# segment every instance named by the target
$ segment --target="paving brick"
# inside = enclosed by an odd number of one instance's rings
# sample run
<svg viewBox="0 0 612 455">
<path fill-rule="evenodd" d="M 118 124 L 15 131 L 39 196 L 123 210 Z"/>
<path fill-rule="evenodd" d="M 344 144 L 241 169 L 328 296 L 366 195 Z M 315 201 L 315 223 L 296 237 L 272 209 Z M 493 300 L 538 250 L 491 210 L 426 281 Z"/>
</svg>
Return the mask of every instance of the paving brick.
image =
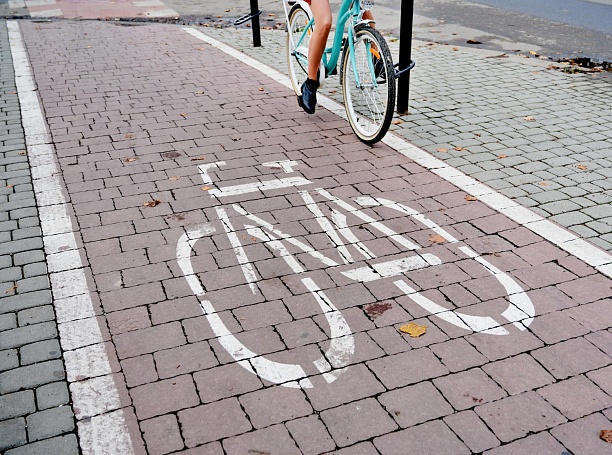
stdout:
<svg viewBox="0 0 612 455">
<path fill-rule="evenodd" d="M 511 395 L 515 395 L 527 391 L 541 387 L 554 382 L 554 378 L 528 354 L 522 354 L 517 356 L 485 365 L 481 368 Z"/>
<path fill-rule="evenodd" d="M 433 345 L 430 348 L 442 361 L 447 368 L 452 372 L 460 371 L 487 363 L 487 359 L 483 356 L 461 337 L 457 339 L 451 340 Z"/>
<path fill-rule="evenodd" d="M 278 386 L 256 391 L 243 395 L 239 399 L 251 422 L 255 428 L 262 428 L 274 424 L 301 417 L 308 415 L 312 412 L 312 408 L 307 401 L 303 392 L 299 389 L 294 389 Z"/>
<path fill-rule="evenodd" d="M 612 316 L 610 313 L 609 308 L 612 300 L 607 299 L 601 301 L 578 306 L 567 310 L 563 313 L 576 321 L 589 330 L 594 331 L 605 329 L 612 327 Z"/>
<path fill-rule="evenodd" d="M 164 455 L 184 448 L 184 446 L 176 416 L 172 415 L 165 415 L 159 417 L 143 421 L 140 425 L 147 445 L 148 453 L 152 455 Z"/>
<path fill-rule="evenodd" d="M 71 432 L 74 428 L 74 418 L 72 410 L 70 406 L 64 406 L 57 408 L 49 409 L 32 414 L 27 417 L 28 437 L 30 441 L 35 441 L 52 437 Z"/>
<path fill-rule="evenodd" d="M 74 434 L 69 434 L 62 436 L 48 439 L 19 447 L 6 452 L 5 455 L 46 455 L 50 454 L 59 455 L 79 455 L 79 448 L 78 443 Z"/>
<path fill-rule="evenodd" d="M 19 366 L 19 362 L 18 351 L 15 349 L 11 350 L 6 350 L 0 351 L 0 371 L 10 370 Z"/>
<path fill-rule="evenodd" d="M 479 404 L 497 400 L 506 396 L 506 392 L 498 386 L 480 369 L 474 369 L 453 374 L 440 378 L 434 380 L 434 384 L 443 394 L 446 399 L 453 405 L 455 409 L 462 410 L 475 406 Z"/>
<path fill-rule="evenodd" d="M 376 395 L 385 390 L 383 386 L 369 370 L 363 365 L 354 365 L 349 368 L 335 381 L 328 385 L 319 387 L 307 388 L 305 390 L 309 400 L 315 410 L 319 411 L 347 403 L 356 400 Z M 313 382 L 317 378 L 311 378 Z"/>
<path fill-rule="evenodd" d="M 587 335 L 585 338 L 600 349 L 607 354 L 612 356 L 612 331 L 603 330 L 598 332 Z"/>
<path fill-rule="evenodd" d="M 428 348 L 421 348 L 407 352 L 370 361 L 367 365 L 388 389 L 400 387 L 447 374 L 449 371 L 433 354 Z M 412 365 L 410 369 L 406 370 L 405 365 Z"/>
<path fill-rule="evenodd" d="M 176 320 L 191 318 L 202 315 L 202 310 L 198 301 L 194 294 L 186 297 L 176 298 L 156 304 L 150 305 L 151 320 L 153 324 L 160 324 Z"/>
<path fill-rule="evenodd" d="M 0 422 L 0 450 L 4 450 L 24 444 L 27 442 L 26 431 L 26 423 L 24 418 L 17 418 L 15 419 L 7 420 Z"/>
<path fill-rule="evenodd" d="M 577 376 L 542 388 L 537 391 L 542 397 L 565 415 L 570 420 L 574 420 L 592 413 L 606 409 L 612 405 L 612 399 L 584 376 Z"/>
<path fill-rule="evenodd" d="M 64 366 L 61 360 L 54 360 L 17 368 L 4 372 L 0 374 L 0 393 L 7 393 L 25 389 L 29 389 L 41 385 L 63 379 L 65 378 Z"/>
<path fill-rule="evenodd" d="M 501 359 L 536 349 L 544 345 L 538 338 L 527 332 L 517 332 L 513 326 L 505 326 L 512 334 L 508 336 L 494 336 L 477 333 L 465 336 L 465 339 L 490 360 L 492 361 Z"/>
<path fill-rule="evenodd" d="M 579 303 L 587 303 L 602 299 L 612 297 L 612 286 L 610 283 L 610 279 L 602 275 L 597 275 L 577 279 L 567 283 L 559 284 L 557 287 L 575 301 Z"/>
<path fill-rule="evenodd" d="M 500 442 L 473 411 L 468 410 L 447 416 L 444 421 L 463 442 L 470 448 L 472 452 L 479 452 L 499 446 Z"/>
<path fill-rule="evenodd" d="M 178 412 L 178 416 L 186 446 L 191 447 L 220 439 L 237 435 L 249 431 L 252 427 L 241 408 L 237 398 L 230 398 Z M 202 431 L 203 427 L 207 431 Z"/>
<path fill-rule="evenodd" d="M 220 366 L 194 373 L 194 379 L 201 397 L 202 402 L 206 403 L 216 401 L 225 398 L 246 393 L 263 387 L 261 380 L 255 375 L 236 363 L 229 364 Z"/>
<path fill-rule="evenodd" d="M 153 357 L 152 355 L 147 354 L 141 356 L 128 358 L 121 362 L 121 366 L 126 379 L 126 382 L 129 387 L 133 387 L 155 381 L 157 381 L 158 377 Z"/>
<path fill-rule="evenodd" d="M 307 455 L 312 455 L 324 453 L 334 449 L 335 444 L 326 429 L 323 423 L 318 416 L 313 415 L 289 421 L 285 424 L 292 437 L 296 442 L 302 454 Z M 284 452 L 281 447 L 280 452 Z"/>
<path fill-rule="evenodd" d="M 597 369 L 612 363 L 612 359 L 601 351 L 596 347 L 583 338 L 577 338 L 536 350 L 532 352 L 532 356 L 546 368 L 552 375 L 558 379 L 563 379 L 592 370 Z"/>
<path fill-rule="evenodd" d="M 0 331 L 3 331 L 11 329 L 17 327 L 17 319 L 15 314 L 14 314 L 8 313 L 10 314 L 6 314 L 0 315 Z"/>
<path fill-rule="evenodd" d="M 5 313 L 17 311 L 28 308 L 36 307 L 41 305 L 50 304 L 52 301 L 50 291 L 47 290 L 43 291 L 39 291 L 0 298 L 0 313 Z"/>
<path fill-rule="evenodd" d="M 552 344 L 586 334 L 588 330 L 569 316 L 572 314 L 572 309 L 561 312 L 550 313 L 535 317 L 529 328 L 535 335 L 547 344 Z"/>
<path fill-rule="evenodd" d="M 36 408 L 34 400 L 34 393 L 30 390 L 0 396 L 0 420 L 4 420 L 22 416 L 35 412 Z"/>
<path fill-rule="evenodd" d="M 62 355 L 60 345 L 58 339 L 53 339 L 40 342 L 34 343 L 21 347 L 20 351 L 21 357 L 21 364 L 24 365 L 41 362 L 48 360 L 61 358 Z"/>
<path fill-rule="evenodd" d="M 376 447 L 382 455 L 401 455 L 406 453 L 406 447 L 410 447 L 415 453 L 427 453 L 443 455 L 457 455 L 470 454 L 470 451 L 441 420 L 437 420 L 377 438 L 373 442 Z"/>
<path fill-rule="evenodd" d="M 599 438 L 599 433 L 601 429 L 608 429 L 612 428 L 612 422 L 598 412 L 589 416 L 559 426 L 550 430 L 551 434 L 573 454 L 577 455 L 604 454 L 610 453 L 610 445 Z"/>
<path fill-rule="evenodd" d="M 401 334 L 397 331 L 395 327 L 382 327 L 378 329 L 369 331 L 368 334 L 388 355 L 396 354 L 410 350 L 412 348 Z"/>
<path fill-rule="evenodd" d="M 55 317 L 52 305 L 45 305 L 39 307 L 23 310 L 18 313 L 19 325 L 23 326 L 45 322 L 54 320 Z"/>
<path fill-rule="evenodd" d="M 152 326 L 149 317 L 149 313 L 146 307 L 142 306 L 137 307 L 125 310 L 113 312 L 106 315 L 107 320 L 111 334 L 115 335 Z"/>
<path fill-rule="evenodd" d="M 159 381 L 134 388 L 130 392 L 136 409 L 136 413 L 139 419 L 144 419 L 195 406 L 200 402 L 192 377 L 188 375 L 185 375 L 163 381 Z M 151 400 L 152 395 L 157 399 Z"/>
<path fill-rule="evenodd" d="M 523 437 L 532 432 L 536 432 L 552 428 L 567 421 L 564 417 L 534 392 L 527 392 L 522 394 L 509 397 L 501 400 L 475 407 L 475 411 L 487 425 L 502 442 L 508 442 Z"/>
<path fill-rule="evenodd" d="M 544 455 L 563 455 L 568 454 L 564 447 L 547 432 L 543 432 L 529 436 L 523 439 L 505 445 L 483 453 L 489 455 L 529 455 L 537 453 Z"/>
<path fill-rule="evenodd" d="M 206 341 L 186 345 L 171 349 L 155 352 L 154 357 L 159 377 L 163 379 L 170 377 L 210 368 L 217 365 L 218 363 L 208 343 Z"/>
<path fill-rule="evenodd" d="M 364 400 L 355 402 L 328 410 L 322 412 L 320 415 L 332 437 L 333 437 L 338 446 L 342 447 L 377 436 L 384 434 L 397 429 L 397 425 L 384 410 L 378 402 L 371 398 Z"/>
<path fill-rule="evenodd" d="M 453 409 L 433 385 L 430 382 L 426 381 L 421 383 L 392 391 L 380 395 L 378 399 L 388 412 L 402 428 L 406 428 L 431 420 L 448 415 L 453 413 Z"/>
<path fill-rule="evenodd" d="M 141 329 L 117 335 L 114 338 L 118 356 L 121 359 L 135 356 L 184 345 L 186 342 L 181 326 L 177 321 L 170 323 Z"/>
<path fill-rule="evenodd" d="M 235 437 L 229 438 L 223 441 L 223 445 L 227 453 L 237 454 L 240 453 L 280 453 L 290 455 L 303 453 L 298 448 L 290 436 L 286 428 L 281 425 L 276 425 L 265 429 L 259 430 Z"/>
<path fill-rule="evenodd" d="M 65 382 L 55 382 L 41 386 L 36 389 L 36 400 L 39 411 L 67 404 L 69 401 L 69 395 L 67 386 Z"/>
</svg>

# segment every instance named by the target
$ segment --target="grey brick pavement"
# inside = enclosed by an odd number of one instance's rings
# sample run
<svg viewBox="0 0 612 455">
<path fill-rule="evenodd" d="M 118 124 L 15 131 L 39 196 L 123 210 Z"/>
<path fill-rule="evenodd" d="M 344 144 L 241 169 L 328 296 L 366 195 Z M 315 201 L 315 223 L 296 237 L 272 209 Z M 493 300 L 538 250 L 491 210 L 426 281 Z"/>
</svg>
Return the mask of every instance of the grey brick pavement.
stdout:
<svg viewBox="0 0 612 455">
<path fill-rule="evenodd" d="M 396 119 L 400 124 L 392 125 L 392 130 L 456 168 L 606 250 L 612 250 L 612 80 L 589 74 L 567 74 L 547 69 L 549 63 L 488 51 L 441 45 L 416 41 L 413 47 L 413 58 L 418 64 L 411 74 L 409 114 Z M 285 33 L 281 31 L 262 30 L 262 48 L 252 48 L 251 31 L 242 29 L 205 27 L 207 33 L 286 74 Z M 322 92 L 341 101 L 341 88 L 336 77 L 327 80 Z M 397 61 L 398 42 L 390 42 L 392 53 Z"/>
<path fill-rule="evenodd" d="M 74 417 L 70 403 L 53 308 L 40 228 L 25 146 L 8 37 L 5 21 L 0 21 L 0 416 L 0 452 L 7 455 L 60 454 L 78 454 Z"/>
</svg>

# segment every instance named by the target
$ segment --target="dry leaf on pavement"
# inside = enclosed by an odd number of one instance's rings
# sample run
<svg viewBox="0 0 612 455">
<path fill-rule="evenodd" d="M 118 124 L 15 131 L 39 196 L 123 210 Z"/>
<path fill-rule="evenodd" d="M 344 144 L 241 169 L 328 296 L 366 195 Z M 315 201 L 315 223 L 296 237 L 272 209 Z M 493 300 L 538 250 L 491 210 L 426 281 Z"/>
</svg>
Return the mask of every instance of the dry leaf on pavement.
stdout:
<svg viewBox="0 0 612 455">
<path fill-rule="evenodd" d="M 211 189 L 209 186 L 204 186 L 200 188 L 202 189 L 200 190 L 207 191 Z"/>
<path fill-rule="evenodd" d="M 27 153 L 24 151 L 20 151 L 16 153 L 19 155 L 24 155 Z"/>
<path fill-rule="evenodd" d="M 455 147 L 454 150 L 458 151 L 462 151 L 466 149 L 463 147 Z"/>
<path fill-rule="evenodd" d="M 532 116 L 526 116 L 524 119 L 527 121 L 535 121 L 535 118 Z"/>
<path fill-rule="evenodd" d="M 470 39 L 466 41 L 468 44 L 482 44 L 482 42 L 477 40 Z"/>
<path fill-rule="evenodd" d="M 550 182 L 544 181 L 540 181 L 542 182 L 537 182 L 537 185 L 542 186 L 551 186 L 552 183 Z"/>
<path fill-rule="evenodd" d="M 507 158 L 507 155 L 503 154 L 501 154 L 497 156 L 499 157 L 497 158 L 504 159 L 502 158 Z"/>
<path fill-rule="evenodd" d="M 13 286 L 5 291 L 7 294 L 17 290 L 18 286 L 17 283 L 13 282 Z"/>
<path fill-rule="evenodd" d="M 612 430 L 601 430 L 600 433 L 600 438 L 606 442 L 611 443 L 612 443 Z"/>
<path fill-rule="evenodd" d="M 474 201 L 478 200 L 477 197 L 471 195 L 467 195 L 463 198 L 467 201 Z"/>
<path fill-rule="evenodd" d="M 430 242 L 438 244 L 441 244 L 446 242 L 446 239 L 442 236 L 438 234 L 437 234 L 429 236 L 429 240 Z"/>
<path fill-rule="evenodd" d="M 261 87 L 257 90 L 262 91 L 264 91 L 264 89 L 265 88 Z"/>
<path fill-rule="evenodd" d="M 121 161 L 124 162 L 133 162 L 137 160 L 137 157 L 125 157 L 127 158 L 122 158 Z"/>
<path fill-rule="evenodd" d="M 180 113 L 180 117 L 181 115 L 184 119 L 185 118 L 187 117 L 187 113 Z"/>
<path fill-rule="evenodd" d="M 587 167 L 584 165 L 577 165 L 576 167 L 581 170 L 587 170 Z"/>
<path fill-rule="evenodd" d="M 130 139 L 135 137 L 135 135 L 133 134 L 126 134 L 125 137 L 126 138 Z"/>
<path fill-rule="evenodd" d="M 404 122 L 402 121 L 404 120 L 398 120 L 400 119 L 396 120 L 392 122 L 394 125 L 398 125 Z"/>
<path fill-rule="evenodd" d="M 143 203 L 144 207 L 154 207 L 160 204 L 162 202 L 159 200 L 154 199 L 156 200 L 146 201 Z"/>
<path fill-rule="evenodd" d="M 537 55 L 539 54 L 535 51 L 531 50 L 530 49 L 529 54 L 533 55 Z"/>
<path fill-rule="evenodd" d="M 448 152 L 448 149 L 444 148 L 439 148 L 435 151 L 439 152 L 444 153 Z"/>
<path fill-rule="evenodd" d="M 191 161 L 193 161 L 206 160 L 206 156 L 204 155 L 200 156 L 192 158 L 191 157 Z"/>
<path fill-rule="evenodd" d="M 409 334 L 412 337 L 419 337 L 425 334 L 427 330 L 427 326 L 415 324 L 416 323 L 409 323 L 405 325 L 404 325 L 399 328 L 399 330 L 403 333 Z"/>
<path fill-rule="evenodd" d="M 175 181 L 181 178 L 180 176 L 171 176 L 170 175 L 169 180 L 174 181 Z"/>
</svg>

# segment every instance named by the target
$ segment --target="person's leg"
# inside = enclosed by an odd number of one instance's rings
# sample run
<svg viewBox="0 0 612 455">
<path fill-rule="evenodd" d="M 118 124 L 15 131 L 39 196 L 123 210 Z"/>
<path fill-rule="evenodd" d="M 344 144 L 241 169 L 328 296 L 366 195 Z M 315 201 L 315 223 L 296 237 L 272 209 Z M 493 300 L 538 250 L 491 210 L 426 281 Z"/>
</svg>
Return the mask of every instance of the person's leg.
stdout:
<svg viewBox="0 0 612 455">
<path fill-rule="evenodd" d="M 332 24 L 332 15 L 329 0 L 311 0 L 311 10 L 313 14 L 315 22 L 315 28 L 310 38 L 308 57 L 308 79 L 317 80 L 317 72 L 326 46 L 327 40 Z"/>
</svg>

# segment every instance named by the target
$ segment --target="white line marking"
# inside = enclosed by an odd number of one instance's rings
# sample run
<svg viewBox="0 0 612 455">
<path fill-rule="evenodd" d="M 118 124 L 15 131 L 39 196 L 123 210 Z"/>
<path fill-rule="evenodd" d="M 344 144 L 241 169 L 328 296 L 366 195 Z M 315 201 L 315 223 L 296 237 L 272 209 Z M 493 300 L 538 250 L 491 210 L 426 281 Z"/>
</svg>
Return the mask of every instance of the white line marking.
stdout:
<svg viewBox="0 0 612 455">
<path fill-rule="evenodd" d="M 541 229 L 543 223 L 532 227 L 532 221 L 544 221 L 552 234 L 545 239 L 592 266 L 608 277 L 612 277 L 612 254 L 602 250 L 590 243 L 569 232 L 550 221 L 543 219 L 527 208 L 519 206 L 510 199 L 498 193 L 433 156 L 392 133 L 388 133 L 382 142 L 429 170 L 436 173 L 454 185 L 472 195 L 478 196 L 480 200 L 492 208 L 525 227 L 540 235 L 536 229 Z M 193 28 L 185 27 L 184 31 L 205 42 L 247 65 L 259 71 L 284 86 L 293 91 L 291 83 L 288 77 L 251 57 Z M 318 95 L 319 104 L 343 118 L 347 119 L 344 107 L 335 101 L 322 95 Z"/>
<path fill-rule="evenodd" d="M 439 265 L 442 263 L 436 256 L 426 253 L 419 256 L 413 256 L 408 258 L 404 258 L 373 264 L 355 269 L 341 272 L 344 275 L 356 281 L 365 282 L 369 282 L 378 280 L 384 278 L 402 275 L 403 273 L 428 267 L 434 265 Z"/>
<path fill-rule="evenodd" d="M 287 177 L 287 178 L 265 181 L 260 181 L 251 183 L 225 187 L 218 189 L 213 189 L 209 190 L 209 194 L 220 197 L 241 195 L 255 192 L 272 190 L 276 189 L 297 187 L 307 185 L 313 183 L 302 177 Z"/>
<path fill-rule="evenodd" d="M 102 344 L 102 338 L 89 292 L 82 263 L 78 255 L 76 239 L 69 216 L 60 178 L 61 172 L 56 161 L 40 103 L 28 56 L 18 23 L 8 20 L 7 25 L 23 125 L 25 133 L 28 157 L 32 166 L 33 186 L 40 209 L 43 238 L 47 254 L 53 256 L 49 266 L 62 269 L 57 262 L 62 251 L 72 250 L 62 258 L 75 262 L 74 269 L 51 274 L 51 284 L 61 344 L 65 352 L 67 374 L 69 381 L 79 379 L 78 375 L 83 372 L 87 375 L 106 374 L 90 380 L 72 382 L 70 386 L 75 414 L 79 420 L 86 415 L 93 418 L 88 423 L 78 422 L 81 451 L 98 455 L 107 453 L 133 455 L 134 451 L 129 435 L 113 377 L 107 373 L 111 371 L 110 363 Z M 94 369 L 87 359 L 86 352 L 94 353 L 97 361 Z M 104 415 L 107 411 L 116 409 L 115 413 Z M 78 349 L 88 345 L 85 351 Z M 110 446 L 113 452 L 106 452 Z"/>
<path fill-rule="evenodd" d="M 30 16 L 33 18 L 42 17 L 40 18 L 55 17 L 59 17 L 63 16 L 63 13 L 61 9 L 51 9 L 49 10 L 30 12 Z"/>
<path fill-rule="evenodd" d="M 26 6 L 24 0 L 9 0 L 8 4 L 10 9 L 21 8 L 25 8 Z"/>
<path fill-rule="evenodd" d="M 294 172 L 293 167 L 297 167 L 299 164 L 298 162 L 291 160 L 283 160 L 281 161 L 275 161 L 271 162 L 263 163 L 263 167 L 264 166 L 272 168 L 276 168 L 281 167 L 285 173 L 292 173 Z"/>
</svg>

